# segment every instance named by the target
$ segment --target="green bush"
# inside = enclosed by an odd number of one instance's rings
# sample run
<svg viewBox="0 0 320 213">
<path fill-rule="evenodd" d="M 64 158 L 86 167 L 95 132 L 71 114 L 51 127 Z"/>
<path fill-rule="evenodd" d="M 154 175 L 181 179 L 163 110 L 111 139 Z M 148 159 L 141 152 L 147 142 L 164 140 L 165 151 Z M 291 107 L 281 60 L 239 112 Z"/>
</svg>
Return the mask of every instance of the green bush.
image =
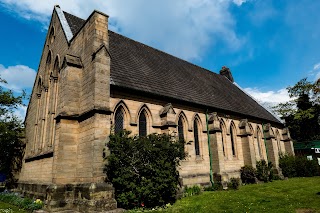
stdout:
<svg viewBox="0 0 320 213">
<path fill-rule="evenodd" d="M 315 160 L 309 160 L 304 156 L 283 155 L 281 155 L 280 158 L 279 162 L 279 166 L 282 170 L 283 175 L 290 178 L 293 177 L 306 177 L 319 176 L 320 174 L 320 166 L 319 166 L 317 161 Z"/>
<path fill-rule="evenodd" d="M 28 198 L 22 198 L 12 193 L 0 193 L 0 201 L 14 205 L 22 209 L 24 209 L 30 211 L 41 209 L 43 207 L 43 203 L 42 201 L 38 199 L 36 200 L 32 200 Z"/>
<path fill-rule="evenodd" d="M 229 189 L 238 190 L 240 186 L 240 179 L 238 178 L 230 178 L 230 182 L 228 182 L 228 187 Z"/>
<path fill-rule="evenodd" d="M 146 137 L 130 136 L 128 131 L 124 131 L 118 134 L 114 134 L 110 135 L 110 140 L 107 146 L 111 154 L 105 158 L 107 163 L 105 169 L 107 176 L 107 181 L 111 181 L 115 189 L 115 195 L 119 207 L 126 208 L 132 208 L 144 206 L 150 208 L 167 204 L 175 201 L 179 183 L 179 173 L 177 168 L 181 159 L 185 159 L 186 155 L 184 148 L 184 142 L 180 141 L 175 141 L 172 136 L 163 134 L 161 135 L 153 134 Z"/>
<path fill-rule="evenodd" d="M 242 183 L 247 184 L 257 183 L 256 182 L 256 169 L 251 166 L 245 165 L 247 166 L 242 167 L 240 171 L 241 175 L 241 179 Z"/>
<path fill-rule="evenodd" d="M 273 177 L 273 180 L 283 180 L 283 177 L 277 174 L 276 173 Z"/>
<path fill-rule="evenodd" d="M 223 190 L 223 187 L 221 182 L 214 182 L 213 186 L 208 186 L 204 187 L 204 191 L 219 191 Z"/>
<path fill-rule="evenodd" d="M 199 195 L 201 193 L 201 189 L 200 186 L 196 185 L 195 185 L 191 187 L 186 186 L 184 190 L 184 197 L 188 197 L 196 195 Z"/>
<path fill-rule="evenodd" d="M 285 177 L 290 177 L 288 178 L 295 177 L 297 176 L 295 161 L 295 156 L 291 155 L 280 155 L 279 164 L 280 169 L 281 167 L 282 173 Z"/>
<path fill-rule="evenodd" d="M 272 181 L 274 179 L 273 166 L 271 162 L 268 162 L 268 163 L 264 160 L 260 160 L 262 161 L 257 161 L 256 166 L 257 170 L 257 176 L 258 180 L 266 182 Z"/>
</svg>

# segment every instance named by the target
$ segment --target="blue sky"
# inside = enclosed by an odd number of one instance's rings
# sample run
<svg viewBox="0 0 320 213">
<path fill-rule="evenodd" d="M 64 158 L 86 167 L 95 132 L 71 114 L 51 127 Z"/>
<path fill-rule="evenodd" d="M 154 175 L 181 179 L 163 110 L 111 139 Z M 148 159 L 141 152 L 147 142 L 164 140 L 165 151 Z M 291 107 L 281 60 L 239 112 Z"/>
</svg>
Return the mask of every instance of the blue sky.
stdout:
<svg viewBox="0 0 320 213">
<path fill-rule="evenodd" d="M 159 1 L 137 0 L 128 1 L 122 0 L 93 0 L 89 3 L 85 0 L 59 0 L 55 1 L 49 0 L 36 1 L 32 0 L 0 0 L 0 23 L 2 27 L 0 35 L 0 75 L 8 81 L 7 87 L 19 92 L 24 89 L 30 92 L 33 85 L 54 4 L 59 4 L 63 10 L 85 19 L 94 9 L 102 11 L 110 16 L 109 28 L 131 38 L 159 49 L 216 72 L 224 65 L 230 68 L 236 82 L 258 100 L 273 104 L 289 100 L 285 89 L 288 85 L 293 85 L 302 78 L 307 77 L 311 82 L 320 77 L 320 1 L 314 0 L 209 0 L 165 0 Z M 20 108 L 18 114 L 23 117 L 25 108 Z"/>
</svg>

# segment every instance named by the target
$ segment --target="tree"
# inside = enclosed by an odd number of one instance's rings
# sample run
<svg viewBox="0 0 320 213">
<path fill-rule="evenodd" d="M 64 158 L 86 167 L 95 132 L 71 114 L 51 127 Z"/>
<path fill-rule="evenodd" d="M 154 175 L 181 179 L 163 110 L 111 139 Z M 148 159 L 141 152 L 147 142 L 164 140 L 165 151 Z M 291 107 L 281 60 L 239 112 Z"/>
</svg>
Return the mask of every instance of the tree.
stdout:
<svg viewBox="0 0 320 213">
<path fill-rule="evenodd" d="M 107 180 L 111 182 L 115 188 L 115 194 L 119 207 L 125 208 L 144 207 L 152 207 L 161 206 L 175 201 L 179 183 L 179 173 L 177 169 L 180 161 L 186 157 L 183 141 L 175 141 L 172 136 L 164 134 L 152 134 L 145 137 L 130 136 L 130 132 L 126 131 L 113 135 L 111 133 L 109 142 L 107 145 L 111 155 L 106 157 L 107 163 L 105 170 L 107 174 Z"/>
<path fill-rule="evenodd" d="M 320 139 L 320 125 L 319 121 L 320 115 L 320 79 L 314 83 L 310 82 L 305 78 L 302 79 L 293 86 L 290 86 L 287 88 L 289 95 L 292 100 L 288 102 L 277 105 L 274 109 L 281 117 L 285 122 L 290 131 L 291 135 L 294 140 L 300 141 L 304 141 Z"/>
<path fill-rule="evenodd" d="M 25 96 L 24 92 L 21 96 L 15 96 L 11 90 L 5 90 L 0 85 L 0 173 L 6 176 L 7 181 L 6 182 L 7 187 L 11 188 L 14 183 L 16 182 L 15 175 L 20 169 L 22 164 L 22 159 L 24 151 L 24 145 L 23 140 L 24 128 L 21 120 L 15 116 L 13 112 L 19 106 L 23 105 L 23 99 Z M 0 82 L 6 84 L 7 82 L 0 78 Z"/>
</svg>

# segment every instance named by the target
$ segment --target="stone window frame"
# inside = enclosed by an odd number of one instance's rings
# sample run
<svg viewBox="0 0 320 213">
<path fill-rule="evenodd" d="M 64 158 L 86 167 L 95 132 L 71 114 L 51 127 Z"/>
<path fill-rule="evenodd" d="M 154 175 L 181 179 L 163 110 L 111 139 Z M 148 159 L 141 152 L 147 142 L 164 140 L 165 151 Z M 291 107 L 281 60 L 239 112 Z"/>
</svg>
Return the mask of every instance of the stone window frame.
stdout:
<svg viewBox="0 0 320 213">
<path fill-rule="evenodd" d="M 131 113 L 128 107 L 127 108 L 127 104 L 122 100 L 120 100 L 115 106 L 113 110 L 112 116 L 114 116 L 110 119 L 113 121 L 113 127 L 115 124 L 115 112 L 120 108 L 122 109 L 124 114 L 123 127 L 124 130 L 128 130 L 130 126 L 131 120 Z"/>
<path fill-rule="evenodd" d="M 51 50 L 49 50 L 48 53 L 45 64 L 45 69 L 43 85 L 45 89 L 48 89 L 49 87 L 49 80 L 52 70 L 52 64 L 53 64 L 52 62 L 53 54 Z"/>
<path fill-rule="evenodd" d="M 125 129 L 124 126 L 125 115 L 124 110 L 122 106 L 119 106 L 114 113 L 114 133 L 116 134 L 124 130 Z M 121 124 L 121 129 L 120 127 Z"/>
<path fill-rule="evenodd" d="M 258 125 L 257 128 L 257 141 L 259 154 L 260 160 L 264 159 L 264 151 L 263 147 L 264 147 L 263 145 L 264 141 L 263 134 L 261 129 Z"/>
<path fill-rule="evenodd" d="M 36 92 L 36 94 L 40 97 L 41 96 L 43 83 L 41 82 L 43 82 L 42 77 L 40 74 L 37 81 Z"/>
<path fill-rule="evenodd" d="M 58 83 L 61 66 L 60 63 L 60 56 L 61 55 L 57 54 L 54 61 L 53 66 L 53 68 L 51 72 L 49 70 L 50 74 L 50 83 L 49 88 L 51 96 L 49 100 L 49 111 L 51 115 L 48 119 L 50 120 L 50 124 L 48 125 L 52 126 L 48 128 L 50 128 L 49 134 L 50 134 L 49 140 L 49 144 L 46 145 L 50 148 L 52 148 L 55 140 L 55 132 L 56 122 L 54 118 L 56 115 L 57 108 L 58 94 Z"/>
<path fill-rule="evenodd" d="M 184 112 L 182 111 L 178 114 L 176 124 L 177 122 L 177 134 L 178 132 L 177 136 L 178 140 L 180 140 L 179 123 L 180 119 L 181 120 L 183 129 L 183 140 L 186 141 L 187 141 L 188 130 L 189 128 L 188 121 L 186 116 Z"/>
<path fill-rule="evenodd" d="M 222 141 L 222 145 L 224 157 L 227 157 L 228 156 L 227 147 L 227 128 L 225 123 L 223 119 L 220 119 L 221 136 Z"/>
<path fill-rule="evenodd" d="M 55 38 L 55 30 L 54 26 L 51 26 L 50 31 L 48 31 L 49 33 L 48 40 L 50 45 L 51 44 L 54 42 Z"/>
<path fill-rule="evenodd" d="M 281 147 L 281 137 L 279 132 L 277 128 L 275 135 L 275 138 L 277 142 L 278 154 L 284 153 L 283 152 L 283 151 Z"/>
<path fill-rule="evenodd" d="M 194 153 L 197 159 L 201 158 L 201 160 L 203 156 L 203 152 L 202 135 L 201 134 L 203 129 L 202 124 L 202 122 L 200 116 L 197 114 L 195 114 L 193 118 L 192 127 L 193 125 L 193 139 L 195 152 Z M 195 123 L 197 123 L 198 133 L 198 144 L 199 148 L 198 153 L 199 151 L 198 155 L 197 155 L 195 135 Z"/>
<path fill-rule="evenodd" d="M 148 123 L 147 114 L 145 109 L 144 109 L 140 112 L 139 116 L 138 127 L 138 132 L 140 133 L 138 133 L 140 137 L 146 137 L 148 134 Z"/>
<path fill-rule="evenodd" d="M 60 66 L 60 57 L 58 53 L 55 58 L 55 61 L 54 62 L 52 71 L 50 73 L 50 79 L 53 78 L 54 78 L 58 79 L 59 77 L 61 67 Z"/>
<path fill-rule="evenodd" d="M 143 112 L 145 113 L 146 121 L 146 136 L 150 134 L 151 134 L 151 130 L 153 122 L 152 115 L 150 110 L 146 104 L 142 104 L 136 117 L 136 121 L 138 128 L 138 134 L 140 137 L 140 121 L 139 123 L 141 113 Z"/>
<path fill-rule="evenodd" d="M 258 155 L 256 153 L 256 152 L 255 140 L 254 129 L 251 123 L 248 123 L 248 125 L 250 129 L 250 136 L 252 140 L 253 148 L 254 146 L 253 152 L 254 150 L 254 156 Z"/>
<path fill-rule="evenodd" d="M 229 132 L 230 138 L 230 142 L 232 153 L 232 155 L 234 158 L 238 156 L 237 149 L 237 131 L 236 126 L 232 120 L 230 123 Z"/>
</svg>

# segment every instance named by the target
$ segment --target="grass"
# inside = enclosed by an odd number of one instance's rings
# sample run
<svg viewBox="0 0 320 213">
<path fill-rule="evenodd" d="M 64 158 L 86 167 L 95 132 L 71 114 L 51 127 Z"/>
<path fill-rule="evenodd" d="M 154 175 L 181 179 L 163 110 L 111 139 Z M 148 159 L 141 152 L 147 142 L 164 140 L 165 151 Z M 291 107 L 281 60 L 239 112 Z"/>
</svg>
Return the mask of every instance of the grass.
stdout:
<svg viewBox="0 0 320 213">
<path fill-rule="evenodd" d="M 19 209 L 19 208 L 10 204 L 5 203 L 0 201 L 0 213 L 27 213 L 27 211 Z"/>
<path fill-rule="evenodd" d="M 292 212 L 307 213 L 320 212 L 320 177 L 314 177 L 310 178 L 294 178 L 282 181 L 275 181 L 270 183 L 241 186 L 238 191 L 225 191 L 203 192 L 201 195 L 184 198 L 176 202 L 173 206 L 166 209 L 160 209 L 161 212 L 175 213 L 176 212 L 182 213 L 201 212 L 230 212 L 234 213 L 239 212 L 274 212 L 278 213 L 287 212 Z M 151 211 L 155 213 L 160 211 Z M 139 211 L 131 211 L 135 213 Z"/>
</svg>

